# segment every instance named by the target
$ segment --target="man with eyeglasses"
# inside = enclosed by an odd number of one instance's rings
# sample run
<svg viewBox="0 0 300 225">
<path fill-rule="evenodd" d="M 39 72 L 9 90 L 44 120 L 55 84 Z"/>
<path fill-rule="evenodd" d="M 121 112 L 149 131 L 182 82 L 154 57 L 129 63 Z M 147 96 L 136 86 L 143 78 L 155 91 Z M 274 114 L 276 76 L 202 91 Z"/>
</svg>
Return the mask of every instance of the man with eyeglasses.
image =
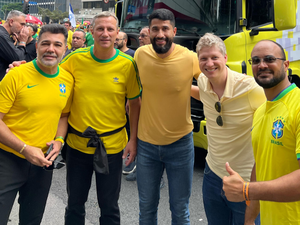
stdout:
<svg viewBox="0 0 300 225">
<path fill-rule="evenodd" d="M 0 26 L 0 81 L 2 80 L 10 63 L 14 61 L 25 60 L 26 47 L 26 43 L 28 39 L 29 32 L 27 27 L 25 26 L 26 22 L 26 15 L 21 12 L 16 10 L 10 11 L 4 24 Z M 16 47 L 12 38 L 9 36 L 13 35 L 18 39 L 18 43 Z"/>
<path fill-rule="evenodd" d="M 207 219 L 209 225 L 223 225 L 244 224 L 245 212 L 246 205 L 245 202 L 235 203 L 228 201 L 222 192 L 222 178 L 228 174 L 224 166 L 226 162 L 230 162 L 233 168 L 239 172 L 244 180 L 249 181 L 254 160 L 251 142 L 251 136 L 250 132 L 252 123 L 253 115 L 256 110 L 265 100 L 263 89 L 257 85 L 253 77 L 244 75 L 231 70 L 226 66 L 227 58 L 225 43 L 218 36 L 208 33 L 199 39 L 196 49 L 198 56 L 201 73 L 198 79 L 198 87 L 192 85 L 192 96 L 202 102 L 206 119 L 208 146 L 202 189 L 204 206 Z M 259 223 L 259 219 L 255 222 Z"/>
<path fill-rule="evenodd" d="M 132 56 L 130 57 L 134 57 L 134 55 L 135 51 L 127 47 L 127 44 L 128 38 L 127 34 L 123 32 L 119 32 L 119 33 L 115 41 L 115 44 L 114 45 L 116 49 L 118 49 L 126 54 Z"/>
<path fill-rule="evenodd" d="M 84 45 L 86 39 L 85 38 L 86 35 L 84 31 L 82 30 L 77 30 L 75 31 L 74 32 L 72 38 L 72 48 L 67 50 L 64 56 L 64 58 L 69 54 L 74 51 L 80 48 L 84 48 L 85 47 L 85 43 Z"/>
<path fill-rule="evenodd" d="M 240 177 L 238 173 L 226 163 L 226 168 L 229 174 L 223 178 L 223 187 L 226 196 L 229 200 L 237 202 L 246 199 L 252 203 L 247 207 L 245 224 L 253 224 L 253 220 L 260 210 L 261 225 L 296 225 L 300 224 L 300 192 L 299 190 L 300 182 L 300 106 L 299 102 L 300 96 L 300 90 L 295 84 L 291 84 L 287 75 L 289 64 L 282 46 L 277 43 L 270 40 L 263 40 L 256 44 L 251 54 L 251 59 L 253 74 L 256 81 L 264 90 L 267 101 L 255 113 L 251 132 L 255 163 L 252 172 L 251 182 L 244 182 Z"/>
<path fill-rule="evenodd" d="M 140 32 L 139 39 L 139 45 L 141 46 L 151 44 L 149 32 L 149 27 L 148 26 L 144 27 Z"/>
</svg>

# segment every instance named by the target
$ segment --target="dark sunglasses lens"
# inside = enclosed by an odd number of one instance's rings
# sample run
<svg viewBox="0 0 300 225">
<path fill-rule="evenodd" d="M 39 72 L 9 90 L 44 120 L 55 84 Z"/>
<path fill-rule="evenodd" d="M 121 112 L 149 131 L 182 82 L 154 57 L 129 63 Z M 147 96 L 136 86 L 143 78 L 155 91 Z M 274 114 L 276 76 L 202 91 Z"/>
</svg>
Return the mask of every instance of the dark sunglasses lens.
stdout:
<svg viewBox="0 0 300 225">
<path fill-rule="evenodd" d="M 261 61 L 259 57 L 253 57 L 252 59 L 252 63 L 255 64 L 259 64 Z"/>
<path fill-rule="evenodd" d="M 221 116 L 219 115 L 216 120 L 216 122 L 219 126 L 223 126 L 223 121 Z"/>
<path fill-rule="evenodd" d="M 275 62 L 276 58 L 272 56 L 265 56 L 264 58 L 264 62 L 268 63 L 272 63 Z"/>
<path fill-rule="evenodd" d="M 215 105 L 215 107 L 216 111 L 220 113 L 221 111 L 221 103 L 220 102 L 216 102 Z"/>
</svg>

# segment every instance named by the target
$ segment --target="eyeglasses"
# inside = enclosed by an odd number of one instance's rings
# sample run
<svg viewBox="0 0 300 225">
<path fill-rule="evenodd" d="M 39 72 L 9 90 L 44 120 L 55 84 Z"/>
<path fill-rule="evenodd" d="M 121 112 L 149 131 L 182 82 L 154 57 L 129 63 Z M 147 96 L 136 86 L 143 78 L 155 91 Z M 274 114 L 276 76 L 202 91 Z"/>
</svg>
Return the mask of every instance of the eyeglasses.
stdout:
<svg viewBox="0 0 300 225">
<path fill-rule="evenodd" d="M 78 37 L 72 37 L 72 39 L 75 39 L 80 40 L 82 38 Z"/>
<path fill-rule="evenodd" d="M 263 58 L 256 57 L 256 56 L 251 58 L 251 59 L 248 60 L 251 66 L 252 65 L 259 65 L 261 62 L 262 60 L 264 63 L 271 64 L 269 63 L 274 63 L 277 59 L 285 61 L 287 59 L 281 58 L 275 58 L 277 57 L 270 55 L 266 55 L 268 56 L 264 56 Z"/>
<path fill-rule="evenodd" d="M 221 115 L 219 115 L 216 119 L 216 121 L 217 125 L 222 126 L 223 126 L 223 120 Z M 216 102 L 215 104 L 215 108 L 218 113 L 221 113 L 221 103 L 220 102 Z"/>
<path fill-rule="evenodd" d="M 124 38 L 120 39 L 117 38 L 116 40 L 117 42 L 121 40 L 124 40 Z"/>
<path fill-rule="evenodd" d="M 148 37 L 148 35 L 144 34 L 143 34 L 138 35 L 142 38 Z"/>
</svg>

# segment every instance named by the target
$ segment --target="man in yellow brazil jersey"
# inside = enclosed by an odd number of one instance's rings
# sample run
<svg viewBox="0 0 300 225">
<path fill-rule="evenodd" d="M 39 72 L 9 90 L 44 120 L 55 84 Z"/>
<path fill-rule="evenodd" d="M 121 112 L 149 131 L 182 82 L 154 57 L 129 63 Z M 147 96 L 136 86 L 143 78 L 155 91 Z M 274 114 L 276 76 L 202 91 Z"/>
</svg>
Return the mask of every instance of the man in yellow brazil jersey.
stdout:
<svg viewBox="0 0 300 225">
<path fill-rule="evenodd" d="M 3 79 L 0 84 L 0 225 L 6 225 L 17 193 L 19 193 L 19 224 L 40 224 L 41 222 L 52 179 L 52 170 L 49 169 L 60 150 L 63 143 L 67 127 L 63 125 L 67 119 L 73 87 L 73 76 L 58 66 L 66 50 L 67 36 L 67 31 L 63 26 L 54 24 L 43 26 L 37 44 L 37 59 L 10 70 Z M 45 158 L 45 154 L 52 143 L 54 148 Z M 61 131 L 56 131 L 59 126 Z"/>
<path fill-rule="evenodd" d="M 69 125 L 69 132 L 67 140 L 66 156 L 67 168 L 67 182 L 68 202 L 65 215 L 65 225 L 83 225 L 85 221 L 85 209 L 84 205 L 87 200 L 93 174 L 95 170 L 98 201 L 101 213 L 99 220 L 101 225 L 120 225 L 120 215 L 118 203 L 120 190 L 123 158 L 129 155 L 126 165 L 132 162 L 136 156 L 137 134 L 137 127 L 140 104 L 140 85 L 135 62 L 130 56 L 113 47 L 118 34 L 118 20 L 112 12 L 102 12 L 94 17 L 92 24 L 94 41 L 94 46 L 83 48 L 67 55 L 60 65 L 74 76 L 75 82 L 73 99 L 68 121 Z M 131 134 L 129 142 L 127 143 L 125 107 L 125 96 L 129 101 L 130 108 L 129 113 Z"/>
<path fill-rule="evenodd" d="M 241 201 L 246 200 L 251 204 L 246 208 L 245 224 L 252 224 L 259 211 L 262 225 L 300 225 L 300 192 L 299 188 L 300 182 L 300 107 L 299 103 L 300 95 L 300 90 L 295 84 L 291 84 L 287 75 L 287 71 L 289 66 L 289 62 L 286 58 L 283 48 L 277 43 L 270 40 L 264 40 L 257 43 L 254 47 L 249 61 L 252 65 L 253 74 L 256 81 L 264 90 L 267 98 L 267 102 L 257 109 L 254 115 L 253 124 L 251 133 L 255 164 L 252 171 L 251 182 L 245 182 L 240 178 L 238 173 L 231 169 L 227 162 L 226 166 L 229 176 L 224 176 L 223 181 L 223 187 L 226 197 L 231 201 Z"/>
</svg>

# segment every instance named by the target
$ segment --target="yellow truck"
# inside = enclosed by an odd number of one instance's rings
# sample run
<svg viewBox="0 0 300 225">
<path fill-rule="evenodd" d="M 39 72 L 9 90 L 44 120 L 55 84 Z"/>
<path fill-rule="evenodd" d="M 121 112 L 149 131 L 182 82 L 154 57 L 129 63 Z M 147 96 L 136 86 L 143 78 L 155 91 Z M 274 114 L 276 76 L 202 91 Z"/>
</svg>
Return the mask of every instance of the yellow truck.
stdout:
<svg viewBox="0 0 300 225">
<path fill-rule="evenodd" d="M 199 38 L 207 32 L 213 33 L 223 39 L 227 49 L 228 59 L 227 66 L 233 70 L 250 75 L 253 75 L 249 61 L 252 49 L 257 42 L 264 39 L 270 39 L 277 42 L 282 45 L 286 52 L 287 57 L 290 63 L 289 75 L 293 82 L 300 86 L 300 10 L 300 0 L 120 0 L 116 2 L 116 14 L 120 21 L 120 29 L 128 34 L 129 40 L 129 47 L 134 49 L 138 48 L 138 39 L 140 30 L 144 27 L 148 25 L 148 17 L 154 9 L 165 8 L 170 10 L 174 13 L 176 20 L 177 33 L 174 39 L 175 42 L 188 48 L 194 51 Z M 201 102 L 191 99 L 191 108 L 192 118 L 194 125 L 194 146 L 200 148 L 207 149 L 206 127 L 206 123 Z M 196 85 L 196 80 L 192 83 Z"/>
</svg>

